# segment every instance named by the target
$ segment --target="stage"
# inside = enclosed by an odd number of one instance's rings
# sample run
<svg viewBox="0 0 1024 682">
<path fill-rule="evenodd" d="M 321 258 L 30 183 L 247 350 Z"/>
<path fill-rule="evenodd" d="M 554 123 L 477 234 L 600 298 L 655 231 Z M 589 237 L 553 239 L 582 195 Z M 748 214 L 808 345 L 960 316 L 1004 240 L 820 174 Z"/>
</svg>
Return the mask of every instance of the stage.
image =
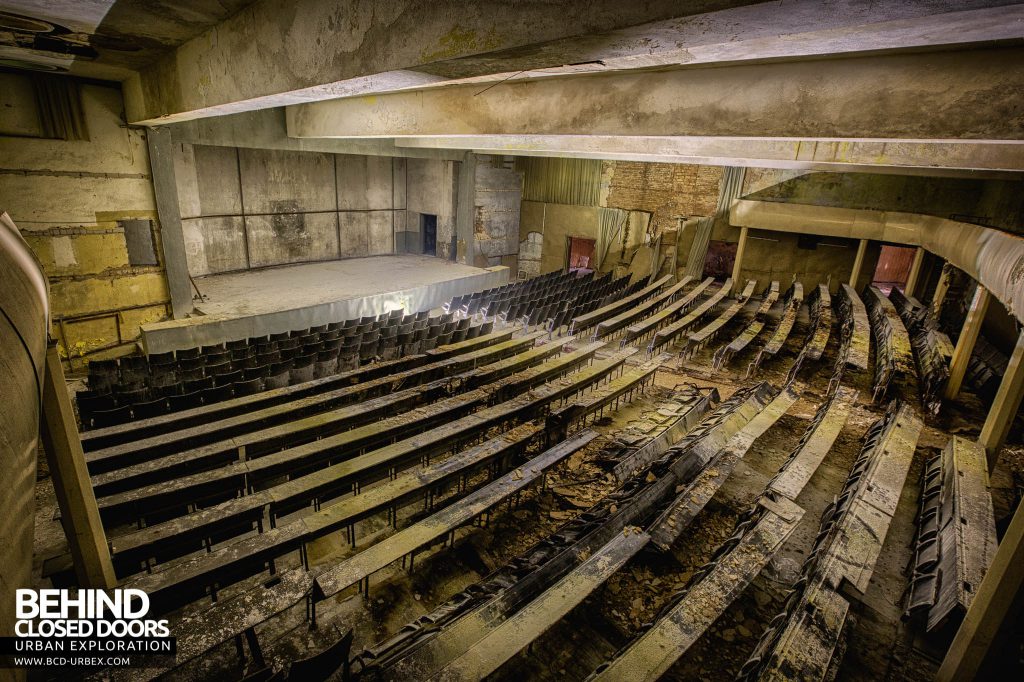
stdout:
<svg viewBox="0 0 1024 682">
<path fill-rule="evenodd" d="M 428 256 L 412 255 L 389 255 L 285 266 L 195 278 L 196 285 L 205 300 L 194 302 L 195 310 L 190 317 L 141 326 L 142 342 L 147 353 L 158 353 L 325 324 L 333 321 L 378 314 L 400 308 L 413 312 L 434 309 L 455 296 L 505 284 L 509 278 L 509 268 L 499 266 L 483 269 Z"/>
</svg>

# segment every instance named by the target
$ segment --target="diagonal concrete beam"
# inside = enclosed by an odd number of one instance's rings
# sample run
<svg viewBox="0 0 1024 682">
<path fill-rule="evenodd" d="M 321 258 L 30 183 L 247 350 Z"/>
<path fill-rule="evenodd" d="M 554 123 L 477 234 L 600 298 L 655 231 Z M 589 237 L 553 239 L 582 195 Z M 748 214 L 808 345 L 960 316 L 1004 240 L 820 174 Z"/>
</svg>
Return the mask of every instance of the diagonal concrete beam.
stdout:
<svg viewBox="0 0 1024 682">
<path fill-rule="evenodd" d="M 288 133 L 295 137 L 348 137 L 458 135 L 554 135 L 758 137 L 815 140 L 855 139 L 899 142 L 971 140 L 1024 142 L 1024 113 L 1020 110 L 1017 92 L 1024 90 L 1024 70 L 1006 68 L 1007 64 L 1024 63 L 1024 47 L 1003 48 L 866 56 L 848 58 L 697 67 L 507 82 L 480 93 L 479 86 L 460 86 L 312 103 L 288 108 Z"/>
<path fill-rule="evenodd" d="M 579 3 L 491 0 L 369 3 L 301 0 L 284 5 L 272 0 L 261 0 L 130 77 L 125 86 L 128 116 L 132 122 L 151 125 L 338 97 L 384 93 L 411 88 L 435 87 L 469 78 L 486 84 L 510 77 L 544 77 L 569 73 L 800 57 L 1019 39 L 1023 8 L 1005 0 L 912 0 L 866 3 L 861 0 L 788 0 L 770 3 L 747 0 L 703 0 L 687 3 L 664 0 L 635 3 L 601 0 Z"/>
</svg>

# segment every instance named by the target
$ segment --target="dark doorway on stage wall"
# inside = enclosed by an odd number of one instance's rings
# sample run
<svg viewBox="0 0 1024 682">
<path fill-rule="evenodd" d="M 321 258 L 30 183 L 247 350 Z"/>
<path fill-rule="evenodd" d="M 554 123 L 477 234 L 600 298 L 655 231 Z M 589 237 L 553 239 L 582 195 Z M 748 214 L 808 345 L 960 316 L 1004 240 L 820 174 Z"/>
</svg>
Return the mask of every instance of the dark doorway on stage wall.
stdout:
<svg viewBox="0 0 1024 682">
<path fill-rule="evenodd" d="M 421 232 L 423 241 L 422 248 L 422 253 L 426 255 L 436 256 L 437 215 L 421 214 Z"/>
<path fill-rule="evenodd" d="M 587 238 L 575 237 L 567 237 L 566 260 L 566 267 L 567 271 L 587 273 L 593 271 L 595 266 L 594 260 L 596 240 Z"/>
<path fill-rule="evenodd" d="M 915 252 L 915 247 L 903 247 L 888 245 L 882 245 L 872 283 L 887 295 L 894 286 L 903 290 L 906 284 L 914 258 Z"/>
</svg>

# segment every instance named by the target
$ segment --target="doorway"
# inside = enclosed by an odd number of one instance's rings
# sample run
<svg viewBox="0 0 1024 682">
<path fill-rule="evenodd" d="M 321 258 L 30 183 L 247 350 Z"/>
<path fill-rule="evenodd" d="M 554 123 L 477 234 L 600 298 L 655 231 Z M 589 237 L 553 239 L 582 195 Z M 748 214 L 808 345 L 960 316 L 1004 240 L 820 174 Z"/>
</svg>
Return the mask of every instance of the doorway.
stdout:
<svg viewBox="0 0 1024 682">
<path fill-rule="evenodd" d="M 713 277 L 717 280 L 731 277 L 739 243 L 711 240 L 708 245 L 702 276 L 707 277 Z"/>
<path fill-rule="evenodd" d="M 916 249 L 912 247 L 904 247 L 888 245 L 882 245 L 876 268 L 872 280 L 872 284 L 877 287 L 886 295 L 895 287 L 903 290 L 907 282 L 914 258 Z"/>
<path fill-rule="evenodd" d="M 596 246 L 596 240 L 587 238 L 577 237 L 567 237 L 566 254 L 566 270 L 572 272 L 580 272 L 585 273 L 594 271 L 594 258 Z"/>
<path fill-rule="evenodd" d="M 436 256 L 437 220 L 437 215 L 421 214 L 422 253 L 425 255 Z"/>
</svg>

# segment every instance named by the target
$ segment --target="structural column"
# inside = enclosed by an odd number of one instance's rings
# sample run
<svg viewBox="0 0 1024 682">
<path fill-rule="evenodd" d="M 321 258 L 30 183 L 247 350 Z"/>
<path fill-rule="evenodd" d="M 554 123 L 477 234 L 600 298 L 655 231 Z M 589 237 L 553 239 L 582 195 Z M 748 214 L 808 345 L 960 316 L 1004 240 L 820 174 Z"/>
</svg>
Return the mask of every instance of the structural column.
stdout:
<svg viewBox="0 0 1024 682">
<path fill-rule="evenodd" d="M 56 345 L 51 343 L 47 349 L 44 376 L 42 437 L 61 515 L 62 524 L 70 546 L 77 578 L 81 587 L 111 589 L 117 583 L 105 534 L 82 448 Z"/>
<path fill-rule="evenodd" d="M 192 312 L 192 286 L 187 264 L 174 163 L 173 144 L 170 130 L 165 128 L 149 128 L 147 132 L 147 137 L 154 190 L 160 226 L 163 257 L 171 302 L 173 318 L 181 318 Z"/>
<path fill-rule="evenodd" d="M 475 198 L 477 155 L 471 152 L 466 152 L 464 160 L 460 162 L 457 184 L 456 229 L 457 241 L 457 255 L 454 259 L 473 266 L 475 260 L 474 228 L 475 212 Z"/>
<path fill-rule="evenodd" d="M 748 236 L 748 232 L 749 228 L 744 226 L 740 230 L 740 234 L 735 257 L 732 275 L 732 293 L 743 289 L 740 279 L 742 268 L 742 262 L 744 257 Z"/>
<path fill-rule="evenodd" d="M 868 240 L 862 238 L 859 242 L 857 251 L 850 278 L 849 285 L 855 288 L 857 287 L 857 282 L 860 276 L 867 249 Z"/>
<path fill-rule="evenodd" d="M 940 682 L 950 682 L 976 679 L 1008 614 L 1014 613 L 1019 605 L 1020 591 L 1024 577 L 1024 504 L 1020 504 L 1017 509 L 969 608 L 948 650 L 936 676 Z"/>
<path fill-rule="evenodd" d="M 990 294 L 984 286 L 977 283 L 975 294 L 962 327 L 950 364 L 950 376 L 943 396 L 948 399 L 954 399 L 958 395 L 977 339 L 990 301 Z"/>
<path fill-rule="evenodd" d="M 905 295 L 909 297 L 915 295 L 925 253 L 925 249 L 917 246 L 904 289 Z"/>
<path fill-rule="evenodd" d="M 931 309 L 933 314 L 937 319 L 940 314 L 943 305 L 952 279 L 952 267 L 947 261 L 943 266 L 931 303 Z"/>
<path fill-rule="evenodd" d="M 1024 396 L 1024 330 L 1018 336 L 1016 344 L 981 432 L 979 442 L 987 450 L 989 471 L 994 468 L 999 450 L 1004 443 Z"/>
</svg>

